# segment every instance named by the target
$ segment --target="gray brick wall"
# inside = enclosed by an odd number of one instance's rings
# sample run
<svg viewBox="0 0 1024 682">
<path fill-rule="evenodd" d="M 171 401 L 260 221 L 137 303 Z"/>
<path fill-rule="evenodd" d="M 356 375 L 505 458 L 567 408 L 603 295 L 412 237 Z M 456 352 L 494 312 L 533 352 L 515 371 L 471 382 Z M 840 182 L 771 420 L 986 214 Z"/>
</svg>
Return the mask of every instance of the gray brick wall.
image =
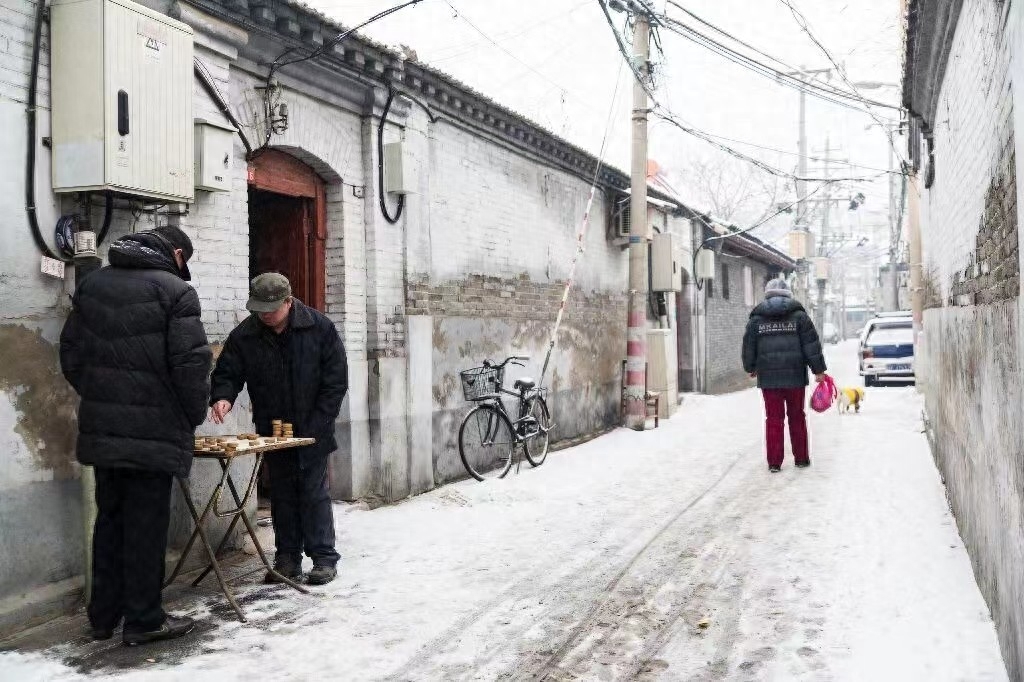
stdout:
<svg viewBox="0 0 1024 682">
<path fill-rule="evenodd" d="M 525 276 L 513 279 L 479 275 L 470 275 L 460 280 L 451 280 L 434 285 L 425 281 L 409 282 L 407 307 L 410 314 L 424 314 L 447 317 L 461 317 L 502 318 L 510 320 L 533 320 L 554 323 L 564 291 L 564 283 L 535 283 Z M 624 293 L 585 291 L 575 288 L 570 292 L 565 321 L 596 329 L 625 323 L 627 299 Z"/>
<path fill-rule="evenodd" d="M 721 393 L 747 387 L 752 384 L 742 367 L 741 352 L 743 336 L 752 307 L 763 299 L 763 289 L 769 275 L 774 275 L 777 271 L 748 258 L 740 258 L 721 255 L 716 260 L 716 278 L 707 294 L 707 325 L 708 341 L 707 364 L 707 393 Z M 752 297 L 748 300 L 745 289 L 745 266 L 751 269 Z M 724 283 L 728 280 L 728 298 L 726 298 Z"/>
</svg>

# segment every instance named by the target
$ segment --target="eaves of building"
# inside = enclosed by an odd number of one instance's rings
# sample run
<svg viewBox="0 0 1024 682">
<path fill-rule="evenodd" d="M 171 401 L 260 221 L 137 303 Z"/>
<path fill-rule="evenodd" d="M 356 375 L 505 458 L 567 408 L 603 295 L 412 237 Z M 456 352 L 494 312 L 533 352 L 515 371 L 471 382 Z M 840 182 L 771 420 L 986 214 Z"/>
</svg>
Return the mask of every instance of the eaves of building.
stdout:
<svg viewBox="0 0 1024 682">
<path fill-rule="evenodd" d="M 445 117 L 495 137 L 527 155 L 541 158 L 554 167 L 590 181 L 598 170 L 599 158 L 563 139 L 522 115 L 496 102 L 450 76 L 422 62 L 407 60 L 404 55 L 356 33 L 326 51 L 317 61 L 334 69 L 339 69 L 382 87 L 390 85 L 427 105 L 435 116 Z M 290 48 L 318 49 L 347 29 L 319 12 L 301 3 L 288 0 L 188 0 L 188 4 L 245 30 L 274 40 Z M 600 188 L 614 192 L 623 192 L 630 187 L 630 175 L 608 164 L 602 164 L 597 178 Z M 677 206 L 680 212 L 688 209 L 675 198 L 650 186 L 649 195 Z"/>
</svg>

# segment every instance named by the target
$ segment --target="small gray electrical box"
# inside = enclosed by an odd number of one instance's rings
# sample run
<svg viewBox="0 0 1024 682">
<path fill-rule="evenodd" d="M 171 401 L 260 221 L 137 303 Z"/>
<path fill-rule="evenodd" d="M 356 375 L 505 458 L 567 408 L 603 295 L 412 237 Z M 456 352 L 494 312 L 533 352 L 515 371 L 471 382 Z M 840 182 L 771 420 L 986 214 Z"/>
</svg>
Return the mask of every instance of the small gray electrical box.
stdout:
<svg viewBox="0 0 1024 682">
<path fill-rule="evenodd" d="M 195 119 L 194 124 L 195 146 L 195 180 L 197 189 L 207 191 L 230 191 L 232 182 L 233 146 L 236 129 L 228 125 L 201 119 Z"/>
<path fill-rule="evenodd" d="M 384 145 L 385 191 L 389 193 L 406 195 L 416 193 L 416 174 L 413 161 L 405 154 L 403 142 L 392 142 Z"/>
<path fill-rule="evenodd" d="M 669 233 L 655 234 L 651 247 L 651 290 L 655 292 L 681 291 L 681 280 L 675 255 L 673 234 Z"/>
</svg>

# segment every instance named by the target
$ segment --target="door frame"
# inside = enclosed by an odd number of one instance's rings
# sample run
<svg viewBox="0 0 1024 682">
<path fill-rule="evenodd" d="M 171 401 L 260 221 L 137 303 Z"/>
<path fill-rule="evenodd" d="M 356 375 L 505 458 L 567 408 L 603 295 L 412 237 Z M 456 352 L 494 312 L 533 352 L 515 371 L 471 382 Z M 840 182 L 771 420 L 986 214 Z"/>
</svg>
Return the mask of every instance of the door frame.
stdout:
<svg viewBox="0 0 1024 682">
<path fill-rule="evenodd" d="M 285 152 L 274 149 L 266 149 L 249 162 L 247 176 L 249 187 L 258 190 L 307 199 L 303 223 L 303 229 L 306 241 L 303 262 L 311 289 L 311 300 L 303 302 L 320 311 L 325 311 L 326 285 L 326 183 L 311 167 Z"/>
</svg>

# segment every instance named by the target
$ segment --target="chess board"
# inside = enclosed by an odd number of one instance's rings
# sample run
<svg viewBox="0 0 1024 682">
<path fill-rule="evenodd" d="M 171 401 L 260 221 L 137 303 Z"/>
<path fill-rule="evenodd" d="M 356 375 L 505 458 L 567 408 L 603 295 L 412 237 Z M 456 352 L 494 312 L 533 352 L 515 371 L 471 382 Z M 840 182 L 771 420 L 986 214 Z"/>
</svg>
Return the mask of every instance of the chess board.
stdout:
<svg viewBox="0 0 1024 682">
<path fill-rule="evenodd" d="M 195 437 L 194 457 L 203 458 L 219 459 L 312 445 L 317 441 L 313 438 L 277 438 L 271 437 L 241 438 L 236 434 L 226 436 L 199 436 Z"/>
</svg>

